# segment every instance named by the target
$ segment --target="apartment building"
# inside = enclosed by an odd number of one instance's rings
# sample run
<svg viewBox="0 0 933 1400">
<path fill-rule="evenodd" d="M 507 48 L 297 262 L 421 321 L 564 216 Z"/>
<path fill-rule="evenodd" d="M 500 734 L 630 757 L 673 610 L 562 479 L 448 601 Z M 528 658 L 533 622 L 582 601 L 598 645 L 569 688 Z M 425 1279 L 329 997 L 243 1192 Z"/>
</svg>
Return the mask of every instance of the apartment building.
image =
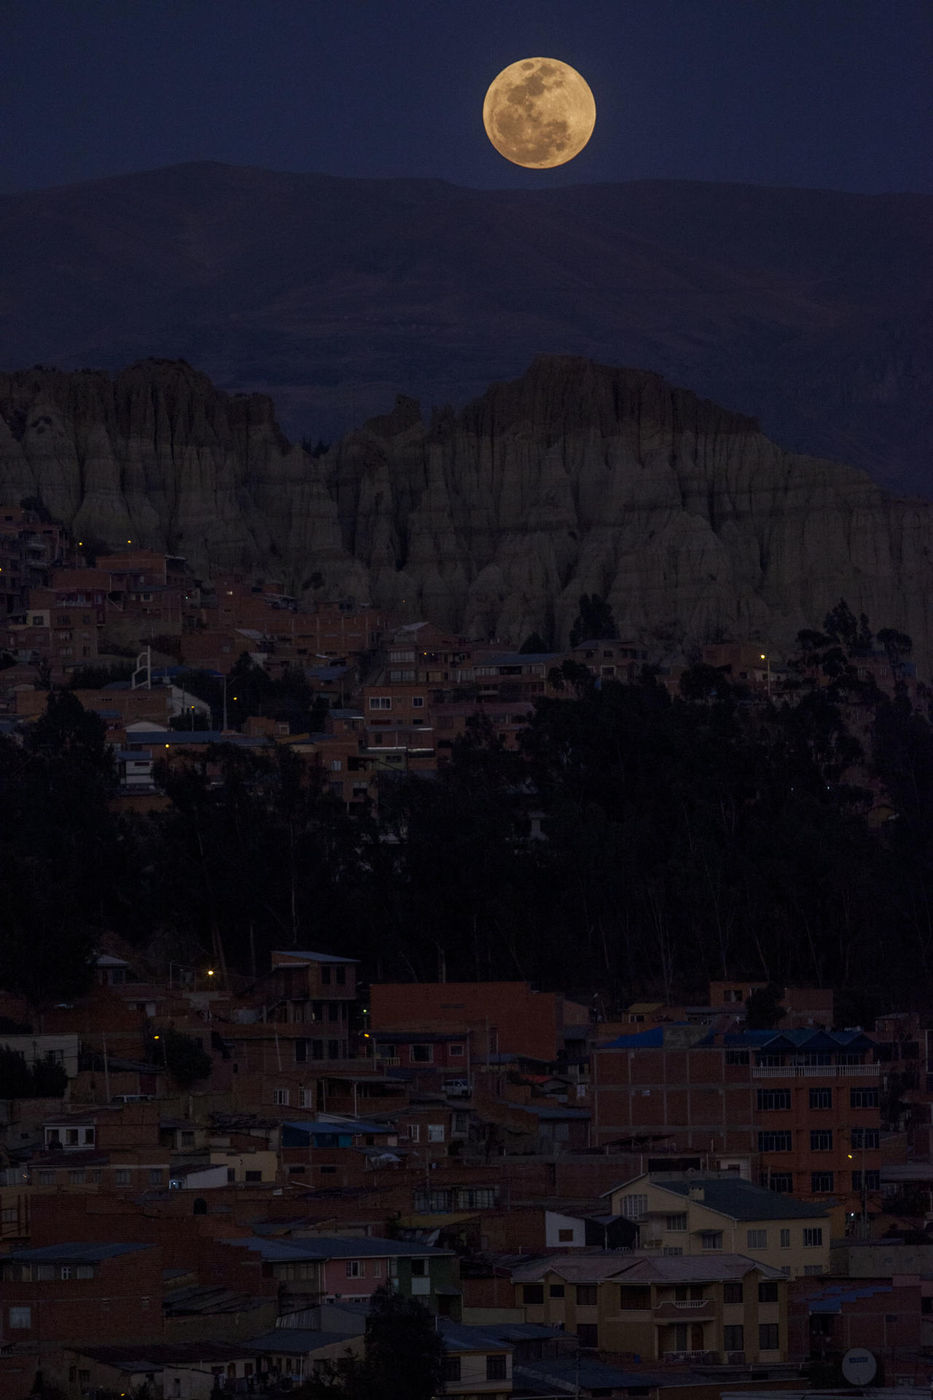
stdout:
<svg viewBox="0 0 933 1400">
<path fill-rule="evenodd" d="M 753 1159 L 760 1184 L 805 1200 L 839 1199 L 851 1218 L 866 1215 L 877 1202 L 880 1170 L 880 1066 L 875 1062 L 873 1042 L 863 1032 L 814 1029 L 720 1032 L 708 1025 L 676 1022 L 622 1035 L 596 1048 L 593 1057 L 593 1137 L 599 1145 L 647 1132 L 669 1136 L 680 1152 L 699 1152 L 710 1165 L 724 1166 Z"/>
<path fill-rule="evenodd" d="M 730 1172 L 716 1173 L 645 1173 L 607 1192 L 611 1213 L 637 1223 L 639 1248 L 650 1250 L 663 1257 L 739 1254 L 766 1265 L 788 1278 L 825 1274 L 829 1269 L 830 1217 L 826 1207 L 802 1202 L 760 1187 Z"/>
<path fill-rule="evenodd" d="M 560 1328 L 575 1336 L 582 1347 L 637 1354 L 642 1360 L 675 1364 L 753 1364 L 784 1361 L 787 1354 L 787 1279 L 772 1267 L 737 1254 L 725 1254 L 717 1258 L 628 1256 L 601 1252 L 539 1259 L 512 1269 L 516 1305 L 524 1308 L 527 1321 Z"/>
</svg>

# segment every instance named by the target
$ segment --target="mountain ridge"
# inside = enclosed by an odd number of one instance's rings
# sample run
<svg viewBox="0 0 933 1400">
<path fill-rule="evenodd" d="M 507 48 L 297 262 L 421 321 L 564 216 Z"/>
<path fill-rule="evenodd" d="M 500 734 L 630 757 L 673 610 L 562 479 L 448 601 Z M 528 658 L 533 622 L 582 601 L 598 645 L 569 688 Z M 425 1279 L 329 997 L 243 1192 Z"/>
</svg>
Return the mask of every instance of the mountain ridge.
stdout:
<svg viewBox="0 0 933 1400">
<path fill-rule="evenodd" d="M 404 392 L 428 404 L 465 404 L 494 380 L 513 378 L 538 353 L 570 353 L 610 363 L 638 364 L 759 418 L 770 435 L 798 449 L 858 465 L 897 488 L 931 492 L 928 457 L 933 384 L 929 303 L 932 199 L 921 195 L 876 195 L 665 181 L 573 186 L 548 190 L 474 190 L 435 180 L 361 180 L 202 162 L 0 198 L 0 366 L 40 363 L 111 369 L 153 353 L 201 365 L 222 388 L 272 393 L 291 434 L 332 439 Z"/>
</svg>

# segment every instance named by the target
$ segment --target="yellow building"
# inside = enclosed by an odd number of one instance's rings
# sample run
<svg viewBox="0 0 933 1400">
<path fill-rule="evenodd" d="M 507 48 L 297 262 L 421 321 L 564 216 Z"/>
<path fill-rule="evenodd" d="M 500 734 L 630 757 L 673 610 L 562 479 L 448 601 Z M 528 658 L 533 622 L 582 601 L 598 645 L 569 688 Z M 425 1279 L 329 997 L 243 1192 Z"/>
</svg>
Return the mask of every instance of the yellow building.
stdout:
<svg viewBox="0 0 933 1400">
<path fill-rule="evenodd" d="M 688 1364 L 746 1365 L 787 1360 L 787 1278 L 777 1270 L 739 1255 L 725 1254 L 718 1257 L 621 1255 L 612 1251 L 543 1258 L 512 1270 L 517 1303 L 524 1307 L 528 1322 L 564 1327 L 583 1347 L 638 1354 L 645 1361 Z"/>
<path fill-rule="evenodd" d="M 709 1174 L 683 1173 L 644 1174 L 608 1191 L 612 1214 L 626 1217 L 639 1225 L 638 1249 L 664 1257 L 741 1254 L 793 1278 L 829 1272 L 830 1216 L 827 1208 L 760 1187 L 729 1172 Z"/>
</svg>

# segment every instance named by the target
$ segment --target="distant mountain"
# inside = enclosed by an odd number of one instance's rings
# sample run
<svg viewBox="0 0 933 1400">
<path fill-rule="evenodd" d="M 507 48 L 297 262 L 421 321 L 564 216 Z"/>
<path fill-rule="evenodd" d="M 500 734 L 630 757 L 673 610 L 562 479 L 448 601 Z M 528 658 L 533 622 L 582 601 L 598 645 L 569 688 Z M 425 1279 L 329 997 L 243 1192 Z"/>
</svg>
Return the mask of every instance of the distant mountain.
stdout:
<svg viewBox="0 0 933 1400">
<path fill-rule="evenodd" d="M 760 433 L 756 421 L 721 408 L 646 372 L 609 368 L 578 357 L 540 357 L 519 380 L 494 386 L 458 413 L 443 410 L 426 419 L 408 398 L 315 457 L 282 437 L 267 397 L 227 395 L 187 364 L 148 361 L 119 373 L 30 371 L 0 377 L 0 502 L 36 498 L 82 537 L 116 545 L 126 541 L 182 554 L 199 570 L 241 567 L 278 578 L 313 600 L 353 597 L 478 636 L 497 635 L 522 640 L 533 631 L 565 643 L 583 592 L 608 597 L 621 631 L 668 655 L 722 636 L 789 644 L 800 627 L 818 625 L 841 596 L 873 623 L 910 632 L 925 676 L 933 663 L 933 504 L 890 495 L 857 469 L 784 451 Z"/>
<path fill-rule="evenodd" d="M 431 181 L 362 181 L 205 164 L 191 165 L 0 198 L 0 370 L 32 364 L 116 369 L 141 356 L 185 357 L 227 390 L 267 390 L 292 435 L 331 439 L 406 393 L 426 404 L 464 403 L 491 382 L 520 374 L 536 353 L 570 354 L 645 368 L 761 421 L 766 433 L 793 449 L 847 462 L 900 489 L 933 494 L 931 470 L 933 199 L 918 195 L 865 196 L 832 192 L 676 182 L 645 182 L 532 191 L 478 191 Z"/>
</svg>

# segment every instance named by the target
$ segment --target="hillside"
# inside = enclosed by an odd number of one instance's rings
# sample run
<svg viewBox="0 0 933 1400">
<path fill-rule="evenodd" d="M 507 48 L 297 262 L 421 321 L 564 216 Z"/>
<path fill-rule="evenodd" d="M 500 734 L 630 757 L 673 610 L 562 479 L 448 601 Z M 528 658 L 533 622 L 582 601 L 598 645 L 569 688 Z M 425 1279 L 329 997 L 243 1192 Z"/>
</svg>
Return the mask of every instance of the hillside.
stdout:
<svg viewBox="0 0 933 1400">
<path fill-rule="evenodd" d="M 791 448 L 855 465 L 901 490 L 931 494 L 931 199 L 915 195 L 863 196 L 836 192 L 674 182 L 647 182 L 529 191 L 480 191 L 428 180 L 363 181 L 206 164 L 195 164 L 0 198 L 0 370 L 34 364 L 115 370 L 142 356 L 185 357 L 227 390 L 269 391 L 291 436 L 332 440 L 405 392 L 426 405 L 463 404 L 493 381 L 517 376 L 537 353 L 581 355 L 607 363 L 639 365 L 760 420 L 766 433 Z"/>
</svg>

